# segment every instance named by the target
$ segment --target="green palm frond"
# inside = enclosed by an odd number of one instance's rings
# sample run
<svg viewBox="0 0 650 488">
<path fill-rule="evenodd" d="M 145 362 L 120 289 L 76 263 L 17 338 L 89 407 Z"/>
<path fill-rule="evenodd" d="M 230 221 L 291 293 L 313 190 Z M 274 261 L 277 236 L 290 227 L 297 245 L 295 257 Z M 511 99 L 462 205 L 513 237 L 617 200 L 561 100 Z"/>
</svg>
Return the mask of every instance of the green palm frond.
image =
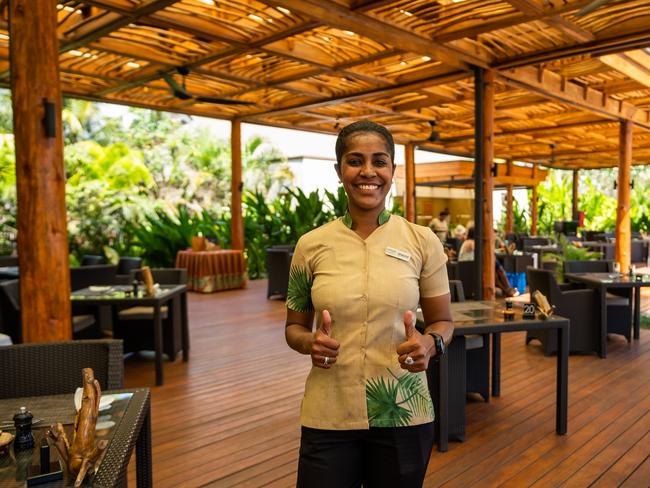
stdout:
<svg viewBox="0 0 650 488">
<path fill-rule="evenodd" d="M 368 380 L 366 386 L 366 396 L 369 425 L 373 427 L 390 427 L 407 426 L 412 416 L 412 412 L 405 408 L 398 403 L 398 395 L 399 383 L 382 377 L 379 377 Z"/>
<path fill-rule="evenodd" d="M 309 312 L 313 310 L 313 305 L 311 299 L 311 289 L 313 282 L 305 267 L 297 266 L 292 266 L 290 272 L 287 295 L 287 307 L 298 312 Z"/>
<path fill-rule="evenodd" d="M 395 377 L 398 383 L 398 388 L 400 395 L 404 399 L 399 404 L 406 404 L 412 413 L 419 416 L 433 415 L 433 407 L 427 386 L 420 375 L 405 373 L 398 377 L 389 370 L 389 373 Z"/>
</svg>

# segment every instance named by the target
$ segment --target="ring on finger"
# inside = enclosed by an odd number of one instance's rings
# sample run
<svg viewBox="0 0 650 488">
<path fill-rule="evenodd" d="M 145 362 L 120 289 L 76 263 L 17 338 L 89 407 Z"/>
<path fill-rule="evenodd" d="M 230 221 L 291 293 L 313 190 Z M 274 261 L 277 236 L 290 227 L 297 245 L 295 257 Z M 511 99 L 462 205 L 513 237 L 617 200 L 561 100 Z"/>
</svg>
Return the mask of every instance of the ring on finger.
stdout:
<svg viewBox="0 0 650 488">
<path fill-rule="evenodd" d="M 409 356 L 407 356 L 404 362 L 405 362 L 406 365 L 411 365 L 415 362 L 413 358 Z"/>
<path fill-rule="evenodd" d="M 324 357 L 323 363 L 324 365 L 328 365 L 329 363 L 330 358 L 326 356 L 327 357 Z"/>
</svg>

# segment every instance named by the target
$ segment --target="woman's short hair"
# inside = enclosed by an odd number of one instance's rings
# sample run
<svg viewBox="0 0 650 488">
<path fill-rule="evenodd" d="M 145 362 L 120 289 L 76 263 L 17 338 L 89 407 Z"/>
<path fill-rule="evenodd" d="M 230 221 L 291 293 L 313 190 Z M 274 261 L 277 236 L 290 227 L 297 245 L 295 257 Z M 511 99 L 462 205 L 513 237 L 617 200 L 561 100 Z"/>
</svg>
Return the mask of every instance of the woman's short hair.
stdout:
<svg viewBox="0 0 650 488">
<path fill-rule="evenodd" d="M 350 124 L 343 128 L 339 133 L 336 142 L 335 148 L 337 163 L 340 164 L 342 157 L 346 150 L 349 137 L 356 133 L 375 133 L 385 140 L 390 157 L 394 165 L 395 147 L 392 135 L 387 128 L 379 124 L 369 121 L 358 121 Z"/>
</svg>

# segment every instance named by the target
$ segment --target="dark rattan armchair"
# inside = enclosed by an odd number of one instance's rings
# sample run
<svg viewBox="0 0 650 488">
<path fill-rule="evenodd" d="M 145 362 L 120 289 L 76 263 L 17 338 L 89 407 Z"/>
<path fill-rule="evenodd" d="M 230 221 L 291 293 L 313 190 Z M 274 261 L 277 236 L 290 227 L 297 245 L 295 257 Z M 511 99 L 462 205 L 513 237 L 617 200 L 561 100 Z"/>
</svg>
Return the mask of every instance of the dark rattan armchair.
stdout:
<svg viewBox="0 0 650 488">
<path fill-rule="evenodd" d="M 276 246 L 266 249 L 267 257 L 267 272 L 268 276 L 267 295 L 267 299 L 274 296 L 286 299 L 288 287 L 290 265 L 292 259 L 294 248 L 293 244 L 284 246 Z"/>
<path fill-rule="evenodd" d="M 600 336 L 600 308 L 598 304 L 598 296 L 593 289 L 579 289 L 564 291 L 560 289 L 552 271 L 528 267 L 527 272 L 527 278 L 531 294 L 538 289 L 546 297 L 551 305 L 555 306 L 555 313 L 570 320 L 570 338 L 569 343 L 571 352 L 586 353 L 596 352 L 599 346 Z M 557 337 L 556 330 L 550 331 L 528 331 L 526 338 L 526 344 L 535 339 L 540 340 L 545 356 L 556 352 Z"/>
<path fill-rule="evenodd" d="M 22 342 L 22 327 L 20 309 L 20 295 L 19 280 L 8 281 L 0 282 L 0 330 L 11 337 L 13 342 L 17 344 Z M 83 311 L 75 310 L 77 313 L 71 317 L 72 325 L 72 333 L 74 339 L 96 339 L 101 337 L 101 331 L 99 327 L 99 322 L 96 310 Z"/>
<path fill-rule="evenodd" d="M 123 388 L 123 364 L 122 341 L 116 340 L 90 340 L 35 344 L 23 344 L 0 347 L 0 398 L 12 398 L 72 393 L 82 385 L 81 369 L 91 367 L 103 390 Z"/>
</svg>

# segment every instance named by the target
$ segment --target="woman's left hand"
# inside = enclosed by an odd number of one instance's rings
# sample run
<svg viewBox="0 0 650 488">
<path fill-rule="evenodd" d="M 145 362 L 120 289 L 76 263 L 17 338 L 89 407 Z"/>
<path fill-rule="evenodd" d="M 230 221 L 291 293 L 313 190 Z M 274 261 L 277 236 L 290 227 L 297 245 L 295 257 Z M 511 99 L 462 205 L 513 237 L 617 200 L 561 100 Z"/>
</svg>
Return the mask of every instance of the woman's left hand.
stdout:
<svg viewBox="0 0 650 488">
<path fill-rule="evenodd" d="M 433 339 L 430 335 L 422 335 L 415 327 L 415 318 L 412 311 L 407 311 L 404 315 L 404 323 L 406 335 L 406 341 L 398 345 L 397 352 L 399 356 L 398 360 L 402 368 L 411 372 L 420 372 L 426 370 L 433 350 L 435 351 Z"/>
</svg>

